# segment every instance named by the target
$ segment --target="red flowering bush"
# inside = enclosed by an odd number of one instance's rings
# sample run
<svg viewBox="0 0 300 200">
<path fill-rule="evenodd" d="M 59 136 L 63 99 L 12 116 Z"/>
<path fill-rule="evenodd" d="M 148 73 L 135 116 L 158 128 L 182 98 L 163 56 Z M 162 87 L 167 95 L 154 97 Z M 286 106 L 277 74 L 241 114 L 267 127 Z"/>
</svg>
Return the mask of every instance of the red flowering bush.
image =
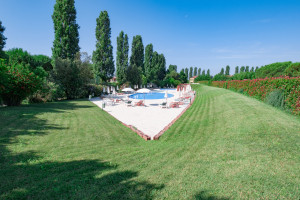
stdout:
<svg viewBox="0 0 300 200">
<path fill-rule="evenodd" d="M 285 102 L 285 108 L 289 109 L 295 114 L 300 115 L 300 77 L 292 77 L 284 76 L 286 77 L 281 76 L 281 77 L 247 80 L 243 80 L 221 81 L 216 81 L 212 82 L 212 86 L 230 89 L 237 91 L 242 91 L 250 96 L 252 96 L 261 100 L 264 101 L 268 94 L 275 90 L 281 90 L 284 92 Z"/>
<path fill-rule="evenodd" d="M 5 104 L 8 106 L 13 106 L 20 105 L 23 100 L 30 95 L 42 87 L 45 75 L 45 70 L 37 68 L 34 72 L 30 70 L 28 66 L 19 64 L 13 65 L 7 65 L 3 63 L 5 62 L 0 62 L 0 96 Z"/>
</svg>

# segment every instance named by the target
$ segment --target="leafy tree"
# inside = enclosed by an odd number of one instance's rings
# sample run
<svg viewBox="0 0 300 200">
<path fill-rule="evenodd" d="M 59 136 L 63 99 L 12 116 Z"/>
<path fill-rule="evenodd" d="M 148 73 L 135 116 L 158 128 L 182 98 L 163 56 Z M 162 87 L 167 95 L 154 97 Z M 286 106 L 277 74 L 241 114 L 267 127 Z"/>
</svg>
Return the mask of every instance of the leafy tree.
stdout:
<svg viewBox="0 0 300 200">
<path fill-rule="evenodd" d="M 140 85 L 142 82 L 142 72 L 140 67 L 136 67 L 138 66 L 135 64 L 131 64 L 133 65 L 129 65 L 127 72 L 127 79 L 131 84 L 132 85 Z"/>
<path fill-rule="evenodd" d="M 144 46 L 142 41 L 142 37 L 139 35 L 137 35 L 133 37 L 131 52 L 130 63 L 130 65 L 136 65 L 136 67 L 141 68 L 142 73 L 145 74 L 144 65 Z"/>
<path fill-rule="evenodd" d="M 185 71 L 184 73 L 184 69 L 183 68 L 180 72 L 180 75 L 179 73 L 181 83 L 187 83 L 187 77 Z"/>
<path fill-rule="evenodd" d="M 260 67 L 256 66 L 255 71 L 256 72 L 259 68 Z"/>
<path fill-rule="evenodd" d="M 193 77 L 193 67 L 190 67 L 189 72 L 189 79 Z"/>
<path fill-rule="evenodd" d="M 79 43 L 79 34 L 78 32 L 79 26 L 76 22 L 76 11 L 74 3 L 74 0 L 56 0 L 56 4 L 54 6 L 54 11 L 52 17 L 54 25 L 55 37 L 53 44 L 52 53 L 53 58 L 60 58 L 64 59 L 68 58 L 70 59 L 74 59 L 76 54 L 80 50 Z"/>
<path fill-rule="evenodd" d="M 197 76 L 197 74 L 198 70 L 197 72 L 197 67 L 194 67 L 194 76 Z"/>
<path fill-rule="evenodd" d="M 224 68 L 222 68 L 219 74 L 222 75 L 224 75 Z"/>
<path fill-rule="evenodd" d="M 249 72 L 249 66 L 246 66 L 245 71 L 245 72 Z"/>
<path fill-rule="evenodd" d="M 169 74 L 170 73 L 173 71 L 177 72 L 177 65 L 171 65 L 170 63 L 168 70 Z"/>
<path fill-rule="evenodd" d="M 286 68 L 284 72 L 285 74 L 286 75 L 292 77 L 296 77 L 300 76 L 300 62 L 295 62 L 297 63 L 292 63 Z"/>
<path fill-rule="evenodd" d="M 4 33 L 5 29 L 5 28 L 6 27 L 2 26 L 2 22 L 0 20 L 0 58 L 3 58 L 4 56 L 3 48 L 5 47 L 6 41 L 7 38 L 5 37 L 3 33 Z"/>
<path fill-rule="evenodd" d="M 96 28 L 96 49 L 93 53 L 94 73 L 96 78 L 98 76 L 100 77 L 102 81 L 106 82 L 108 80 L 113 77 L 115 69 L 114 67 L 113 52 L 113 47 L 111 44 L 111 39 L 110 41 L 111 35 L 110 20 L 107 11 L 101 11 L 100 15 L 96 20 L 97 23 Z"/>
<path fill-rule="evenodd" d="M 243 72 L 245 72 L 245 67 L 243 65 L 240 69 L 240 73 Z"/>
<path fill-rule="evenodd" d="M 225 75 L 229 75 L 230 73 L 230 66 L 228 65 L 226 66 Z"/>
<path fill-rule="evenodd" d="M 153 46 L 152 44 L 148 44 L 145 49 L 145 60 L 144 65 L 145 71 L 145 75 L 147 79 L 147 82 L 151 82 L 149 81 L 153 79 L 152 69 L 152 65 L 153 51 Z"/>
<path fill-rule="evenodd" d="M 188 68 L 185 68 L 185 73 L 188 80 L 189 75 Z"/>
<path fill-rule="evenodd" d="M 251 67 L 251 68 L 250 72 L 254 72 L 254 67 Z"/>
<path fill-rule="evenodd" d="M 41 55 L 32 55 L 20 48 L 14 48 L 5 52 L 6 54 L 5 56 L 9 65 L 14 65 L 19 64 L 24 65 L 28 65 L 28 66 L 31 70 L 35 70 L 37 67 L 41 67 L 46 71 L 50 72 L 53 68 L 51 64 L 51 58 L 47 57 L 49 56 Z"/>
<path fill-rule="evenodd" d="M 290 66 L 292 62 L 276 62 L 278 63 L 274 63 L 267 65 L 266 65 L 256 70 L 255 75 L 256 73 L 256 78 L 274 77 L 284 76 L 285 74 L 285 70 Z"/>
<path fill-rule="evenodd" d="M 126 33 L 124 37 L 124 33 L 122 30 L 117 38 L 117 56 L 116 60 L 117 74 L 117 79 L 120 84 L 122 84 L 126 82 L 126 73 L 128 66 L 128 50 L 129 52 L 128 37 Z"/>
<path fill-rule="evenodd" d="M 235 70 L 235 74 L 238 74 L 239 72 L 239 66 L 236 66 Z"/>
<path fill-rule="evenodd" d="M 205 70 L 202 71 L 202 76 L 205 76 Z"/>
<path fill-rule="evenodd" d="M 82 54 L 78 53 L 75 58 L 74 60 L 57 58 L 55 61 L 53 76 L 56 83 L 58 83 L 60 86 L 64 91 L 67 98 L 68 99 L 74 99 L 80 97 L 80 93 L 83 87 L 91 81 L 92 77 L 91 67 L 90 60 L 88 59 L 82 60 L 81 57 Z"/>
</svg>

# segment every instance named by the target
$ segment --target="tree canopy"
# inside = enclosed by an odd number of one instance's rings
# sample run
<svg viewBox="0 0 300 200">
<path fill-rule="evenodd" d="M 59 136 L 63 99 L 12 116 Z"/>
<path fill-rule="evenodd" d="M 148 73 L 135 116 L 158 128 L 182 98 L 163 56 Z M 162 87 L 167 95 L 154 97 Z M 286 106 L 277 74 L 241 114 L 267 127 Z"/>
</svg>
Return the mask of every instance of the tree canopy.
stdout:
<svg viewBox="0 0 300 200">
<path fill-rule="evenodd" d="M 96 49 L 93 53 L 93 62 L 94 72 L 95 76 L 99 76 L 100 77 L 102 81 L 106 82 L 108 80 L 113 77 L 115 70 L 114 66 L 113 53 L 113 47 L 111 44 L 111 35 L 110 20 L 107 11 L 101 11 L 99 16 L 96 20 Z"/>
<path fill-rule="evenodd" d="M 65 58 L 74 59 L 76 54 L 76 53 L 80 51 L 79 42 L 79 31 L 78 33 L 79 26 L 76 22 L 76 11 L 74 3 L 74 0 L 56 0 L 54 7 L 54 11 L 52 17 L 54 25 L 55 38 L 53 42 L 52 55 L 53 58 L 58 58 L 67 59 Z"/>
</svg>

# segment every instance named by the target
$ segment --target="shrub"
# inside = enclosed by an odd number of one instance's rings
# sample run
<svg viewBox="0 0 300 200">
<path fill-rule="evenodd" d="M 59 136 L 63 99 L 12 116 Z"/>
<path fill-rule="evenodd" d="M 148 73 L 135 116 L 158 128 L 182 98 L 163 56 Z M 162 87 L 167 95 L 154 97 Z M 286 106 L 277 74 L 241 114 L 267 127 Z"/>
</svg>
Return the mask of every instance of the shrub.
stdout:
<svg viewBox="0 0 300 200">
<path fill-rule="evenodd" d="M 266 98 L 265 101 L 268 104 L 278 108 L 283 108 L 284 106 L 284 91 L 280 89 L 276 89 L 278 90 L 275 90 L 269 93 Z"/>
<path fill-rule="evenodd" d="M 1 76 L 0 83 L 0 95 L 4 103 L 8 106 L 15 106 L 20 105 L 22 101 L 27 97 L 35 92 L 40 89 L 44 81 L 46 74 L 44 70 L 38 67 L 34 72 L 30 70 L 28 65 L 22 65 L 18 64 L 14 65 L 7 65 L 3 63 L 5 62 L 0 62 L 0 78 Z"/>
<path fill-rule="evenodd" d="M 279 90 L 283 91 L 285 99 L 284 102 L 284 107 L 289 110 L 295 114 L 300 114 L 300 77 L 289 77 L 285 77 L 267 78 L 262 79 L 246 80 L 219 81 L 213 81 L 212 86 L 224 88 L 233 90 L 238 91 L 243 91 L 243 93 L 256 98 L 260 100 L 265 101 L 267 96 L 269 96 L 271 92 L 276 91 L 274 90 Z M 275 93 L 271 95 L 275 95 Z"/>
<path fill-rule="evenodd" d="M 79 58 L 75 59 L 75 61 L 72 61 L 68 59 L 63 59 L 57 58 L 55 61 L 55 66 L 54 70 L 53 77 L 55 81 L 64 91 L 67 98 L 68 99 L 73 99 L 78 98 L 82 95 L 81 92 L 82 88 L 91 81 L 92 77 L 92 74 L 91 69 L 89 63 L 80 60 L 80 56 Z"/>
</svg>

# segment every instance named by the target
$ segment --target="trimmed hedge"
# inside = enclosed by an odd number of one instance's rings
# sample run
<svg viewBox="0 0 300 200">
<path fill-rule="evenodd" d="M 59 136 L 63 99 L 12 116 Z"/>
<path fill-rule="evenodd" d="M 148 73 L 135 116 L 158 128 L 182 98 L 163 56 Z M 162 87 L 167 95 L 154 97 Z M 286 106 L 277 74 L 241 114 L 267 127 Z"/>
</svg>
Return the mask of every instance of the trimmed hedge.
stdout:
<svg viewBox="0 0 300 200">
<path fill-rule="evenodd" d="M 244 80 L 219 81 L 213 81 L 212 86 L 229 89 L 236 91 L 243 91 L 243 93 L 256 98 L 260 100 L 265 101 L 269 94 L 276 90 L 282 90 L 284 95 L 284 108 L 289 110 L 296 115 L 300 115 L 300 77 L 292 77 L 284 76 L 286 77 L 266 78 L 262 79 Z"/>
</svg>

